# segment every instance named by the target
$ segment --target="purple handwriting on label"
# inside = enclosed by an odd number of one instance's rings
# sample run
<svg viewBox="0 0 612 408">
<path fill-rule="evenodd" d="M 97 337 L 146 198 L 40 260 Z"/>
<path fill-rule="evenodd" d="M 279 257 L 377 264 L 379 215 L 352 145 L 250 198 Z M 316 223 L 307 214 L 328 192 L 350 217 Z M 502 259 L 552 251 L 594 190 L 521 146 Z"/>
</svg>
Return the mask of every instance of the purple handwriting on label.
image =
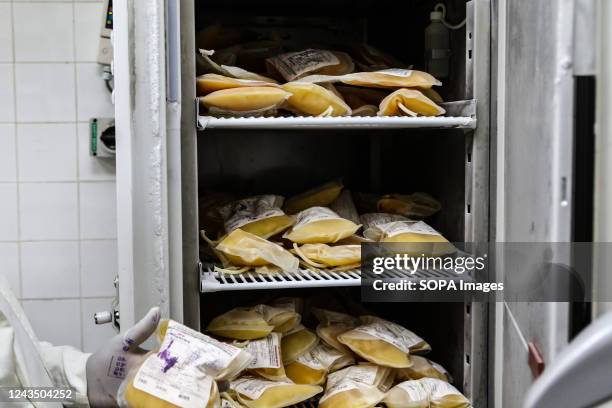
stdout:
<svg viewBox="0 0 612 408">
<path fill-rule="evenodd" d="M 130 347 L 135 344 L 135 340 L 130 338 L 126 338 L 128 337 L 124 338 L 123 343 L 124 343 L 123 350 L 125 352 L 129 351 Z"/>
<path fill-rule="evenodd" d="M 171 340 L 165 349 L 160 351 L 157 355 L 160 359 L 164 360 L 165 364 L 163 368 L 162 367 L 162 372 L 165 373 L 171 368 L 178 362 L 178 358 L 171 355 L 169 350 L 174 341 L 175 340 Z"/>
<path fill-rule="evenodd" d="M 123 356 L 112 356 L 108 371 L 108 376 L 116 378 L 125 378 L 127 367 L 127 359 Z"/>
</svg>

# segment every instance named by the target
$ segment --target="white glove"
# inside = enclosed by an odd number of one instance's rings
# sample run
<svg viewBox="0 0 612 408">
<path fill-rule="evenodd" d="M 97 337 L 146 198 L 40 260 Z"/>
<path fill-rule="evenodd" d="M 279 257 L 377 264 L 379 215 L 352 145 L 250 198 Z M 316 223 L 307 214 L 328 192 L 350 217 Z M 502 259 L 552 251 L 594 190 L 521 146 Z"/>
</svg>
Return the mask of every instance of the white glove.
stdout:
<svg viewBox="0 0 612 408">
<path fill-rule="evenodd" d="M 86 366 L 87 388 L 87 394 L 90 406 L 94 408 L 118 407 L 116 399 L 117 390 L 129 371 L 142 362 L 147 351 L 140 348 L 139 345 L 146 341 L 155 331 L 160 319 L 160 311 L 158 307 L 153 307 L 144 318 L 137 323 L 124 334 L 120 334 L 111 339 L 105 346 L 89 357 Z"/>
</svg>

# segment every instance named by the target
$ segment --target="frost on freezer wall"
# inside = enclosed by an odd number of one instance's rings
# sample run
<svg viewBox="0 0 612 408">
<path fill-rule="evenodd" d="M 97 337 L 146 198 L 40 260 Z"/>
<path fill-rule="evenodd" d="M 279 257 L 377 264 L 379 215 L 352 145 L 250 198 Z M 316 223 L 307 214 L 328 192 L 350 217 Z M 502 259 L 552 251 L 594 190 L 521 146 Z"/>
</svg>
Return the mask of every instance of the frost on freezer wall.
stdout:
<svg viewBox="0 0 612 408">
<path fill-rule="evenodd" d="M 147 22 L 127 29 L 125 24 L 117 24 L 126 30 L 115 30 L 117 57 L 115 63 L 119 72 L 129 72 L 122 68 L 134 69 L 138 76 L 128 84 L 128 76 L 117 76 L 117 81 L 122 82 L 116 100 L 120 115 L 116 117 L 118 129 L 145 136 L 141 138 L 120 138 L 118 146 L 119 160 L 128 156 L 130 161 L 144 164 L 130 174 L 130 179 L 123 178 L 118 185 L 118 198 L 121 206 L 125 206 L 124 211 L 118 212 L 118 223 L 121 227 L 120 236 L 137 236 L 145 238 L 134 242 L 133 247 L 122 246 L 119 251 L 120 266 L 122 270 L 134 270 L 134 274 L 127 274 L 122 277 L 121 290 L 126 293 L 121 298 L 122 321 L 127 327 L 142 315 L 149 304 L 159 304 L 163 315 L 168 315 L 169 310 L 168 281 L 168 237 L 166 188 L 167 184 L 165 133 L 165 88 L 163 79 L 165 66 L 164 37 L 159 34 L 163 32 L 164 4 L 158 0 L 147 0 L 135 4 L 131 11 L 134 21 Z M 116 22 L 125 17 L 121 10 L 115 10 Z M 128 172 L 125 165 L 117 170 Z M 132 140 L 122 145 L 122 140 Z"/>
<path fill-rule="evenodd" d="M 165 57 L 159 54 L 159 34 L 161 30 L 159 26 L 160 17 L 157 13 L 160 9 L 153 4 L 145 9 L 148 11 L 147 22 L 148 35 L 147 40 L 149 44 L 146 49 L 151 50 L 148 54 L 148 66 L 152 71 L 148 74 L 150 98 L 150 107 L 152 121 L 151 125 L 154 139 L 150 154 L 150 161 L 155 178 L 151 184 L 152 186 L 151 196 L 158 199 L 162 197 L 162 148 L 161 132 L 159 118 L 159 113 L 162 108 L 160 104 L 160 77 L 159 68 L 164 65 L 159 62 Z M 156 287 L 164 304 L 167 304 L 168 297 L 167 290 L 167 277 L 165 273 L 166 267 L 162 261 L 168 257 L 164 254 L 166 246 L 164 242 L 165 230 L 162 202 L 158 202 L 155 208 L 153 221 L 155 234 L 157 238 L 157 244 L 155 260 L 156 280 Z"/>
<path fill-rule="evenodd" d="M 41 339 L 71 345 L 93 351 L 115 332 L 108 326 L 94 326 L 93 313 L 100 310 L 108 310 L 115 292 L 112 281 L 117 272 L 115 177 L 115 163 L 89 157 L 89 118 L 113 116 L 113 109 L 109 94 L 100 78 L 101 68 L 96 62 L 99 32 L 103 2 L 98 0 L 68 2 L 51 0 L 43 2 L 0 2 L 0 82 L 4 85 L 0 92 L 0 190 L 0 270 L 5 274 Z M 48 25 L 50 15 L 56 24 Z"/>
</svg>

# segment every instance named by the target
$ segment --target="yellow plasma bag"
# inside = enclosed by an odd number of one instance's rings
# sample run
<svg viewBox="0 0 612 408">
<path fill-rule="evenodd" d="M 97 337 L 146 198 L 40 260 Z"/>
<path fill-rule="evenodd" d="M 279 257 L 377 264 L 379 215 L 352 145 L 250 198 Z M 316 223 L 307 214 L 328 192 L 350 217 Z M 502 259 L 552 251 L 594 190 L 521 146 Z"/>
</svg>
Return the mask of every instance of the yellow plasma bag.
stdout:
<svg viewBox="0 0 612 408">
<path fill-rule="evenodd" d="M 390 386 L 393 380 L 393 370 L 389 368 L 377 366 L 378 365 L 363 363 L 365 364 L 354 365 L 333 373 L 328 376 L 325 393 L 319 402 L 319 408 L 369 408 L 375 406 L 385 398 L 385 393 Z"/>
<path fill-rule="evenodd" d="M 405 245 L 397 245 L 397 251 L 401 253 L 408 253 L 417 256 L 423 254 L 433 256 L 438 256 L 454 254 L 457 250 L 449 241 L 438 232 L 423 221 L 399 221 L 370 227 L 364 231 L 364 236 L 377 242 L 394 243 L 401 243 Z"/>
<path fill-rule="evenodd" d="M 299 244 L 334 243 L 350 236 L 357 232 L 360 226 L 347 219 L 342 218 L 330 209 L 326 207 L 312 207 L 297 214 L 296 218 L 296 222 L 291 229 L 284 234 L 284 238 Z"/>
<path fill-rule="evenodd" d="M 327 344 L 337 350 L 345 354 L 349 354 L 353 352 L 348 347 L 338 341 L 338 336 L 343 333 L 348 331 L 354 328 L 360 324 L 359 319 L 344 313 L 318 308 L 314 308 L 313 313 L 320 322 L 316 329 L 317 335 Z"/>
<path fill-rule="evenodd" d="M 261 195 L 235 201 L 218 209 L 219 213 L 223 219 L 226 233 L 229 233 L 238 228 L 244 231 L 258 236 L 264 238 L 268 238 L 285 230 L 293 224 L 294 220 L 285 214 L 281 209 L 284 199 L 283 197 L 275 195 Z"/>
<path fill-rule="evenodd" d="M 296 251 L 300 257 L 313 266 L 322 268 L 352 265 L 358 266 L 361 261 L 361 245 L 344 245 L 330 246 L 326 244 L 304 244 Z"/>
<path fill-rule="evenodd" d="M 286 379 L 286 375 L 284 367 L 282 363 L 281 346 L 281 335 L 278 333 L 272 333 L 263 339 L 253 340 L 249 342 L 246 348 L 247 352 L 253 356 L 254 358 L 248 367 L 249 371 L 267 379 L 276 381 Z"/>
<path fill-rule="evenodd" d="M 355 353 L 368 361 L 384 366 L 396 368 L 403 368 L 411 366 L 410 354 L 431 351 L 430 346 L 421 338 L 412 332 L 395 323 L 371 316 L 362 316 L 363 324 L 338 336 L 338 341 L 350 348 Z"/>
<path fill-rule="evenodd" d="M 341 181 L 335 180 L 301 193 L 286 200 L 284 204 L 284 211 L 289 214 L 296 214 L 311 207 L 321 206 L 324 207 L 328 206 L 334 202 L 339 196 L 343 188 Z"/>
<path fill-rule="evenodd" d="M 426 89 L 443 84 L 431 75 L 422 71 L 392 68 L 370 72 L 357 72 L 339 76 L 325 75 L 311 75 L 301 78 L 301 82 L 321 83 L 332 82 L 341 82 L 345 84 L 365 87 L 382 88 L 411 88 Z"/>
<path fill-rule="evenodd" d="M 260 304 L 254 307 L 254 309 L 261 314 L 268 323 L 273 326 L 275 332 L 284 333 L 291 331 L 297 326 L 298 326 L 301 320 L 301 315 L 294 310 L 287 307 L 283 307 L 283 305 L 273 306 Z"/>
<path fill-rule="evenodd" d="M 438 364 L 424 357 L 413 355 L 411 359 L 413 363 L 411 367 L 399 369 L 397 371 L 397 378 L 400 380 L 415 380 L 427 377 L 430 378 L 436 378 L 447 382 L 451 382 L 450 375 L 447 370 Z"/>
<path fill-rule="evenodd" d="M 243 377 L 231 382 L 230 387 L 236 394 L 239 401 L 248 408 L 278 408 L 290 406 L 309 399 L 323 390 L 320 386 L 312 385 L 295 384 L 289 380 L 277 381 L 273 381 L 252 377 Z"/>
<path fill-rule="evenodd" d="M 321 342 L 309 352 L 298 357 L 294 362 L 289 364 L 285 369 L 288 377 L 296 383 L 305 384 L 322 384 L 325 380 L 328 372 L 332 372 L 353 364 L 355 361 L 352 355 L 340 352 L 329 346 Z"/>
<path fill-rule="evenodd" d="M 427 193 L 417 192 L 409 195 L 395 194 L 391 194 L 383 196 L 377 201 L 377 209 L 381 212 L 402 215 L 411 218 L 426 218 L 440 211 L 441 207 L 441 203 Z"/>
<path fill-rule="evenodd" d="M 212 320 L 207 328 L 209 332 L 217 336 L 240 340 L 250 340 L 263 338 L 267 336 L 273 331 L 274 327 L 267 322 L 260 313 L 254 310 L 245 308 L 236 308 L 216 317 Z"/>
<path fill-rule="evenodd" d="M 246 87 L 223 89 L 210 93 L 203 97 L 199 98 L 200 104 L 209 109 L 209 114 L 223 116 L 255 116 L 274 111 L 277 108 L 291 96 L 291 94 L 282 89 L 268 86 L 254 86 L 252 87 Z"/>
<path fill-rule="evenodd" d="M 297 82 L 291 82 L 281 86 L 281 88 L 291 94 L 287 101 L 289 109 L 299 114 L 303 115 L 329 117 L 342 116 L 350 116 L 352 112 L 350 107 L 346 104 L 342 98 L 331 91 L 317 84 Z"/>
<path fill-rule="evenodd" d="M 414 89 L 399 89 L 383 99 L 379 106 L 378 116 L 409 116 L 413 117 L 420 116 L 438 116 L 443 115 L 446 111 L 424 95 L 421 91 Z"/>
<path fill-rule="evenodd" d="M 448 383 L 438 379 L 426 378 L 402 382 L 391 389 L 383 401 L 390 408 L 466 408 L 471 407 L 470 401 L 464 396 L 454 387 Z"/>
<path fill-rule="evenodd" d="M 216 340 L 173 321 L 166 321 L 159 335 L 163 332 L 164 336 L 158 351 L 149 353 L 141 365 L 130 373 L 117 394 L 121 402 L 132 408 L 168 408 L 181 407 L 187 401 L 193 405 L 205 408 L 216 408 L 220 406 L 219 392 L 215 380 L 232 380 L 249 365 L 253 357 L 244 350 Z"/>
<path fill-rule="evenodd" d="M 283 364 L 287 365 L 295 361 L 300 356 L 310 351 L 318 344 L 319 340 L 316 334 L 300 325 L 292 332 L 284 335 L 281 342 L 281 347 Z"/>
<path fill-rule="evenodd" d="M 217 74 L 209 73 L 197 77 L 196 80 L 197 96 L 203 96 L 216 91 L 226 89 L 248 87 L 262 87 L 269 86 L 278 88 L 278 85 L 272 82 L 258 80 L 233 78 Z"/>
<path fill-rule="evenodd" d="M 420 383 L 422 382 L 410 380 L 401 383 L 390 389 L 383 401 L 388 408 L 430 408 L 429 401 L 429 390 Z"/>
<path fill-rule="evenodd" d="M 254 267 L 270 265 L 274 265 L 285 271 L 294 272 L 298 270 L 299 260 L 280 245 L 244 231 L 240 229 L 236 229 L 230 233 L 218 243 L 215 249 L 222 253 L 228 263 L 235 266 L 250 266 Z"/>
</svg>

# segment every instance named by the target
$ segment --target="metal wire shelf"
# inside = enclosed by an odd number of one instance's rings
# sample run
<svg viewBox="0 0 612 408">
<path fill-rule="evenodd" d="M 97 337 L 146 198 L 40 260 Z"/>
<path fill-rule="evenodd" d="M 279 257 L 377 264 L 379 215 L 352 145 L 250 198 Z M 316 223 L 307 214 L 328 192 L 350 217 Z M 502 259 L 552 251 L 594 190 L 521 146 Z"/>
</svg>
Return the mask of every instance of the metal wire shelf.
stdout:
<svg viewBox="0 0 612 408">
<path fill-rule="evenodd" d="M 322 271 L 316 272 L 306 269 L 300 269 L 297 273 L 283 272 L 266 275 L 253 272 L 248 272 L 240 274 L 227 274 L 214 271 L 214 264 L 200 264 L 201 292 L 205 293 L 210 292 L 229 291 L 304 288 L 339 287 L 361 286 L 362 272 L 358 269 L 340 272 L 334 272 Z M 428 279 L 451 280 L 472 280 L 470 273 L 459 275 L 452 271 L 441 269 L 430 269 L 428 270 L 420 270 L 413 274 L 406 271 L 395 270 L 385 272 L 385 280 L 419 280 Z M 376 277 L 372 275 L 365 279 Z"/>
<path fill-rule="evenodd" d="M 201 115 L 198 119 L 198 126 L 199 130 L 208 129 L 286 129 L 309 128 L 325 129 L 342 128 L 350 129 L 361 128 L 449 128 L 476 128 L 476 119 L 469 117 L 331 117 L 327 118 L 311 117 L 284 117 L 268 118 L 264 117 L 244 118 L 219 118 Z"/>
<path fill-rule="evenodd" d="M 248 272 L 236 275 L 220 273 L 214 271 L 214 265 L 209 264 L 205 265 L 201 264 L 201 292 L 208 292 L 244 290 L 299 288 L 335 287 L 358 286 L 361 284 L 361 272 L 357 270 L 338 272 L 325 272 L 327 271 L 316 272 L 306 269 L 301 269 L 296 273 L 284 272 L 266 275 L 253 272 Z"/>
<path fill-rule="evenodd" d="M 211 117 L 200 111 L 200 105 L 196 99 L 197 125 L 198 130 L 213 129 L 385 129 L 418 128 L 451 128 L 472 129 L 476 128 L 476 100 L 449 102 L 441 105 L 447 110 L 447 116 L 431 117 L 361 117 L 357 116 L 339 117 L 310 117 L 306 116 L 294 117 Z"/>
</svg>

